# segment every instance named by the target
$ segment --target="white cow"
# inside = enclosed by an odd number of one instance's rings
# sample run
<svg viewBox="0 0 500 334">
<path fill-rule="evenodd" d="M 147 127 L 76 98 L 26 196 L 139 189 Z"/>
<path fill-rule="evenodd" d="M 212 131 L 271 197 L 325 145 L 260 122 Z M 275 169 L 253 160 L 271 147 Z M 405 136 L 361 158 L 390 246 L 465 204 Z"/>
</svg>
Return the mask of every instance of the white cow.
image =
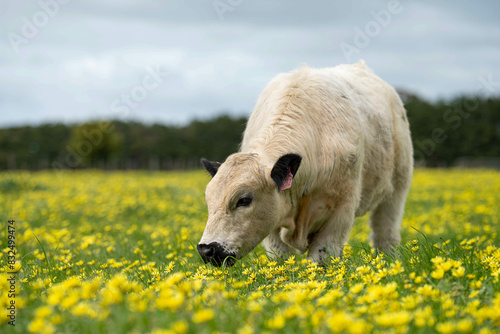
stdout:
<svg viewBox="0 0 500 334">
<path fill-rule="evenodd" d="M 213 178 L 206 187 L 206 199 L 209 217 L 198 250 L 204 260 L 218 266 L 224 262 L 231 265 L 252 250 L 262 241 L 270 255 L 286 258 L 292 251 L 307 252 L 312 261 L 321 262 L 328 255 L 341 256 L 355 218 L 371 211 L 372 241 L 375 247 L 389 252 L 400 243 L 400 228 L 406 198 L 411 182 L 413 167 L 413 152 L 406 112 L 396 91 L 362 63 L 352 65 L 341 65 L 332 68 L 316 69 L 304 66 L 290 73 L 280 74 L 269 83 L 261 95 L 247 125 L 239 153 L 231 154 L 223 164 L 201 160 Z"/>
</svg>

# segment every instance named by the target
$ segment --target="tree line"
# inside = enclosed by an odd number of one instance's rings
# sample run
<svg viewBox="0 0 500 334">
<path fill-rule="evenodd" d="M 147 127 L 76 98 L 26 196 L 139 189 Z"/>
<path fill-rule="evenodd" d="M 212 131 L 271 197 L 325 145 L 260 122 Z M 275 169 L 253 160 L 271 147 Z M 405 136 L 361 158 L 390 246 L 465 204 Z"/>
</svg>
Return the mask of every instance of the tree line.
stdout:
<svg viewBox="0 0 500 334">
<path fill-rule="evenodd" d="M 5 128 L 0 130 L 0 169 L 66 169 L 89 168 L 116 169 L 176 169 L 199 168 L 201 156 L 212 160 L 223 161 L 228 155 L 237 151 L 247 119 L 242 117 L 219 116 L 209 120 L 195 120 L 184 126 L 116 121 L 97 121 L 80 124 L 68 125 L 60 123 Z M 462 96 L 446 101 L 431 102 L 409 93 L 400 93 L 407 110 L 414 146 L 416 163 L 430 167 L 441 166 L 451 166 L 464 157 L 469 159 L 500 158 L 500 98 Z"/>
</svg>

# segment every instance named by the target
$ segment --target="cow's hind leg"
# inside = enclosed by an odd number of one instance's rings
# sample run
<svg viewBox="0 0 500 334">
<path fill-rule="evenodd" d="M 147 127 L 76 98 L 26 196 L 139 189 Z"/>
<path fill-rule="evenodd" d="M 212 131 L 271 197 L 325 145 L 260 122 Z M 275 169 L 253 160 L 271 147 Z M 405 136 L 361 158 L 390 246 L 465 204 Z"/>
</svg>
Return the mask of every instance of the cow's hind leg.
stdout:
<svg viewBox="0 0 500 334">
<path fill-rule="evenodd" d="M 403 188 L 397 189 L 389 196 L 382 201 L 372 212 L 370 218 L 370 224 L 372 231 L 371 240 L 376 248 L 391 254 L 393 253 L 393 249 L 399 245 L 401 240 L 400 231 L 408 189 L 405 187 Z"/>
</svg>

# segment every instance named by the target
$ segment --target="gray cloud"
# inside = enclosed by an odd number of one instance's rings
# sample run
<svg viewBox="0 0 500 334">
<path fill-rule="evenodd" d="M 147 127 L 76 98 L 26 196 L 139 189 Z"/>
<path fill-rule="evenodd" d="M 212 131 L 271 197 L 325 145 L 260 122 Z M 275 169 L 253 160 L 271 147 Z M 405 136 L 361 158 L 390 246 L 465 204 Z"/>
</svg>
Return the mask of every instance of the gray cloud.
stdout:
<svg viewBox="0 0 500 334">
<path fill-rule="evenodd" d="M 224 111 L 242 115 L 250 112 L 260 92 L 271 78 L 280 72 L 289 71 L 304 63 L 317 67 L 334 66 L 347 61 L 340 47 L 342 42 L 353 45 L 357 28 L 363 32 L 375 14 L 388 9 L 388 1 L 319 2 L 295 1 L 242 1 L 220 18 L 211 0 L 198 1 L 66 0 L 58 10 L 28 43 L 20 45 L 18 53 L 14 52 L 9 41 L 13 33 L 22 36 L 22 27 L 43 9 L 39 2 L 1 2 L 0 10 L 0 126 L 51 121 L 75 122 L 100 117 L 117 117 L 113 103 L 130 93 L 143 81 L 149 67 L 159 65 L 168 73 L 159 85 L 124 115 L 119 116 L 153 122 L 183 123 L 194 118 L 205 118 Z M 494 13 L 500 12 L 500 3 L 493 1 L 416 2 L 400 1 L 400 13 L 391 15 L 389 24 L 372 37 L 368 44 L 352 55 L 353 61 L 363 58 L 373 70 L 392 85 L 410 90 L 431 99 L 450 97 L 462 93 L 475 93 L 479 76 L 493 75 L 493 81 L 500 81 L 500 23 Z M 63 0 L 40 0 L 44 4 Z"/>
</svg>

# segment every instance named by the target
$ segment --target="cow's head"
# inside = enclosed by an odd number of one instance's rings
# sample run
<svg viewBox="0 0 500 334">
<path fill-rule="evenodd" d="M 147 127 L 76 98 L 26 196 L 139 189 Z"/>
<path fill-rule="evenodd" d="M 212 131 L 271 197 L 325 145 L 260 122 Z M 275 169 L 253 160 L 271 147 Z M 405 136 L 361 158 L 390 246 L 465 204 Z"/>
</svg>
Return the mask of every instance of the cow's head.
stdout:
<svg viewBox="0 0 500 334">
<path fill-rule="evenodd" d="M 271 166 L 264 165 L 257 154 L 236 153 L 228 157 L 226 161 L 222 164 L 202 159 L 202 163 L 213 178 L 206 187 L 206 201 L 208 208 L 208 220 L 201 240 L 197 247 L 204 261 L 219 266 L 223 264 L 232 265 L 252 250 L 272 231 L 277 228 L 279 221 L 283 214 L 280 192 L 290 188 L 301 162 L 301 157 L 295 154 L 287 154 L 281 157 Z"/>
</svg>

